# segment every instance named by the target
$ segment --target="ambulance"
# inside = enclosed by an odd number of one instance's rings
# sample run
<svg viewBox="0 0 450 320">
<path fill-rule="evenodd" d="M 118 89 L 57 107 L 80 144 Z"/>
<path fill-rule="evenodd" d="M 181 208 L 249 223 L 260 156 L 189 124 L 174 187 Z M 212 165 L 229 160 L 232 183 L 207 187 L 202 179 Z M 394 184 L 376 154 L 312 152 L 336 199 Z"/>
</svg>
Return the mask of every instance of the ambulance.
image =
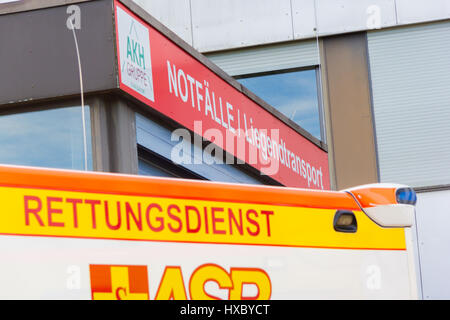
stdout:
<svg viewBox="0 0 450 320">
<path fill-rule="evenodd" d="M 416 196 L 412 189 L 401 185 L 377 184 L 362 186 L 341 191 L 324 191 L 265 186 L 244 185 L 100 173 L 92 173 L 10 166 L 0 166 L 0 299 L 113 300 L 286 300 L 309 299 L 418 299 L 411 228 L 413 224 Z"/>
</svg>

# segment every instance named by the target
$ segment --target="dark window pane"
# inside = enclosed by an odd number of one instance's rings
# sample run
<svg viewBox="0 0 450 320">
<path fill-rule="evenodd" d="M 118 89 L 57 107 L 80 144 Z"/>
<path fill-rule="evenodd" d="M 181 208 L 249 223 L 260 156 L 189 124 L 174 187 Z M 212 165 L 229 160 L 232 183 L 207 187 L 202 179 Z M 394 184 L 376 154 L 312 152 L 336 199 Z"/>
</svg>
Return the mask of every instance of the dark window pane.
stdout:
<svg viewBox="0 0 450 320">
<path fill-rule="evenodd" d="M 238 81 L 253 92 L 271 105 L 317 138 L 321 140 L 321 133 L 317 85 L 316 70 L 304 70 L 300 71 L 264 75 L 238 79 Z"/>
<path fill-rule="evenodd" d="M 81 107 L 64 108 L 47 110 L 0 116 L 0 163 L 9 164 L 67 169 L 84 170 L 84 149 L 83 128 Z M 87 142 L 88 158 L 88 169 L 92 171 L 92 158 L 91 137 L 89 107 L 85 107 L 86 121 Z"/>
<path fill-rule="evenodd" d="M 140 175 L 146 176 L 165 177 L 177 177 L 174 175 L 154 164 L 141 158 L 139 158 L 138 167 L 139 172 L 137 173 Z"/>
<path fill-rule="evenodd" d="M 174 163 L 170 160 L 154 152 L 153 152 L 138 144 L 138 174 L 144 176 L 167 177 L 171 177 L 200 180 L 204 180 L 205 178 L 193 172 Z"/>
</svg>

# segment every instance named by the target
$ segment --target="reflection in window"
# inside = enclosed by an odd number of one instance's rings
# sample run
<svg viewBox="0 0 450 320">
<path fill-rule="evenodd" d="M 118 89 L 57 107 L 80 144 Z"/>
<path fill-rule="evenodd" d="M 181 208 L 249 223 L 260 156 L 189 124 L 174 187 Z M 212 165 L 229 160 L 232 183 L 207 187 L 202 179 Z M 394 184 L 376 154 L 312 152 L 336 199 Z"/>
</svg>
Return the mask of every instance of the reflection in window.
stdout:
<svg viewBox="0 0 450 320">
<path fill-rule="evenodd" d="M 321 132 L 317 82 L 316 75 L 316 70 L 307 70 L 261 75 L 238 79 L 238 81 L 250 90 L 303 128 L 317 138 L 321 140 Z"/>
<path fill-rule="evenodd" d="M 84 170 L 84 149 L 83 128 L 81 107 L 64 108 L 0 116 L 0 164 L 7 164 L 81 170 Z M 85 107 L 86 121 L 88 160 L 88 169 L 92 171 L 92 155 L 90 121 L 89 107 Z"/>
</svg>

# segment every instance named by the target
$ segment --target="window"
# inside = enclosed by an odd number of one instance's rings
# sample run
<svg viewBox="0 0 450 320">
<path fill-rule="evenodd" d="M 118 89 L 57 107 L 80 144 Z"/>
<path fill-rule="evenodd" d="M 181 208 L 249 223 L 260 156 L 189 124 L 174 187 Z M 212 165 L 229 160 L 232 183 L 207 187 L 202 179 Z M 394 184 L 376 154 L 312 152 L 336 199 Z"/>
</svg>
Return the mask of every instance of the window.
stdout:
<svg viewBox="0 0 450 320">
<path fill-rule="evenodd" d="M 257 75 L 239 76 L 237 80 L 250 90 L 314 136 L 320 140 L 324 140 L 321 133 L 321 117 L 319 105 L 319 100 L 316 69 L 309 70 L 285 71 L 280 71 Z"/>
<path fill-rule="evenodd" d="M 138 152 L 138 174 L 143 175 L 166 177 L 175 177 L 191 179 L 207 180 L 234 183 L 261 184 L 265 183 L 270 184 L 274 183 L 263 177 L 256 174 L 247 172 L 243 170 L 237 165 L 222 164 L 218 161 L 212 164 L 207 164 L 197 156 L 203 154 L 202 146 L 195 145 L 192 140 L 183 142 L 188 144 L 190 152 L 189 157 L 190 161 L 186 163 L 176 163 L 171 160 L 172 156 L 172 152 L 183 140 L 178 138 L 173 133 L 174 128 L 171 128 L 156 120 L 140 114 L 136 114 L 136 137 Z"/>
<path fill-rule="evenodd" d="M 63 108 L 4 115 L 0 115 L 0 163 L 7 164 L 81 170 L 84 170 L 84 144 L 82 114 L 81 107 L 70 107 Z M 89 107 L 85 107 L 86 123 L 88 169 L 92 171 L 92 158 L 91 137 Z"/>
</svg>

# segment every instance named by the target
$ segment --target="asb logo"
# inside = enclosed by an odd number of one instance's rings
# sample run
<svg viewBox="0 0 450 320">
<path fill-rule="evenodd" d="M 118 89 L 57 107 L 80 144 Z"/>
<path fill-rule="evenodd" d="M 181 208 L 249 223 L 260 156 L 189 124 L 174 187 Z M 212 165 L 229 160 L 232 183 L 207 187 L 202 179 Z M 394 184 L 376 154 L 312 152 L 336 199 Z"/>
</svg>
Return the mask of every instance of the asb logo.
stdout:
<svg viewBox="0 0 450 320">
<path fill-rule="evenodd" d="M 230 272 L 215 264 L 205 264 L 188 273 L 189 281 L 185 284 L 181 266 L 166 266 L 159 283 L 156 293 L 152 298 L 156 300 L 218 300 L 222 299 L 237 300 L 269 300 L 272 293 L 272 287 L 269 275 L 263 269 L 249 268 L 230 268 Z M 150 300 L 148 271 L 146 266 L 97 265 L 90 265 L 91 291 L 93 300 Z M 208 289 L 206 287 L 209 282 L 215 282 L 217 288 L 213 287 Z M 247 286 L 255 290 L 253 294 L 246 290 Z M 227 293 L 228 297 L 223 296 Z"/>
<path fill-rule="evenodd" d="M 146 266 L 119 266 L 97 265 L 90 265 L 91 291 L 93 300 L 149 300 L 148 275 Z"/>
</svg>

